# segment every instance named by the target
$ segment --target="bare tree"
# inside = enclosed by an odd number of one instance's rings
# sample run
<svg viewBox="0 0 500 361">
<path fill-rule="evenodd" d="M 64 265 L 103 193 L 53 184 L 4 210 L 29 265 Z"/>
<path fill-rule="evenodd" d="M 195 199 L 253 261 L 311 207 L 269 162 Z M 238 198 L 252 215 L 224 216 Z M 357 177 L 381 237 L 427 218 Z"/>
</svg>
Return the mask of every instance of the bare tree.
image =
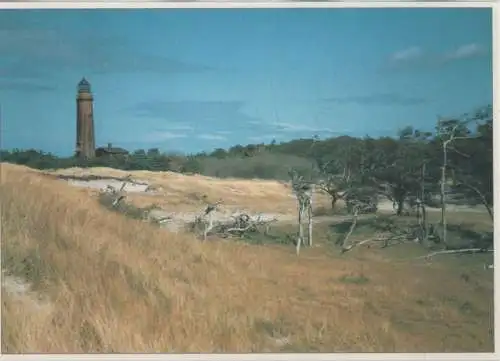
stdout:
<svg viewBox="0 0 500 361">
<path fill-rule="evenodd" d="M 361 145 L 357 144 L 349 144 L 346 149 L 342 149 L 337 152 L 334 159 L 326 160 L 317 154 L 316 159 L 316 164 L 319 170 L 320 175 L 320 179 L 316 182 L 319 188 L 330 196 L 331 200 L 331 208 L 334 209 L 337 202 L 345 198 L 355 179 L 359 176 L 363 156 L 363 149 Z"/>
<path fill-rule="evenodd" d="M 447 202 L 446 195 L 446 186 L 447 180 L 446 173 L 448 165 L 448 152 L 454 141 L 461 140 L 471 139 L 468 133 L 467 124 L 471 121 L 453 121 L 439 120 L 437 128 L 439 137 L 441 138 L 442 158 L 440 188 L 441 216 L 442 236 L 442 240 L 446 248 L 448 246 L 447 239 L 447 233 L 446 202 Z"/>
<path fill-rule="evenodd" d="M 451 157 L 449 166 L 452 175 L 454 189 L 467 198 L 479 200 L 483 204 L 493 222 L 493 176 L 492 172 L 493 168 L 493 124 L 492 111 L 488 106 L 475 114 L 471 120 L 475 120 L 477 125 L 476 134 L 468 137 L 469 141 L 460 143 L 449 147 L 453 154 L 457 158 Z"/>
<path fill-rule="evenodd" d="M 325 171 L 321 172 L 325 175 L 320 180 L 317 187 L 329 195 L 331 199 L 331 206 L 332 210 L 335 209 L 336 203 L 344 198 L 348 191 L 349 186 L 350 182 L 350 172 L 348 171 L 341 174 L 327 174 Z"/>
<path fill-rule="evenodd" d="M 358 188 L 349 193 L 346 198 L 347 208 L 348 212 L 352 214 L 352 222 L 350 227 L 343 239 L 341 252 L 343 253 L 348 251 L 355 247 L 370 241 L 370 240 L 354 243 L 349 245 L 348 241 L 354 230 L 357 224 L 359 215 L 363 213 L 371 213 L 377 210 L 377 195 L 376 190 L 369 187 L 364 187 L 362 188 Z"/>
<path fill-rule="evenodd" d="M 299 256 L 301 244 L 304 243 L 304 230 L 303 228 L 304 218 L 306 218 L 308 226 L 307 246 L 311 247 L 313 243 L 312 234 L 313 229 L 312 216 L 312 198 L 314 191 L 314 183 L 305 181 L 303 177 L 299 175 L 295 171 L 291 170 L 289 173 L 292 181 L 292 188 L 297 200 L 298 212 L 298 236 L 296 246 L 296 252 Z"/>
<path fill-rule="evenodd" d="M 416 199 L 416 211 L 417 222 L 420 229 L 418 238 L 420 242 L 427 242 L 429 235 L 429 231 L 427 217 L 427 212 L 425 204 L 426 194 L 425 184 L 426 172 L 426 163 L 424 162 L 421 169 L 421 178 L 420 180 L 421 184 L 420 195 Z"/>
</svg>

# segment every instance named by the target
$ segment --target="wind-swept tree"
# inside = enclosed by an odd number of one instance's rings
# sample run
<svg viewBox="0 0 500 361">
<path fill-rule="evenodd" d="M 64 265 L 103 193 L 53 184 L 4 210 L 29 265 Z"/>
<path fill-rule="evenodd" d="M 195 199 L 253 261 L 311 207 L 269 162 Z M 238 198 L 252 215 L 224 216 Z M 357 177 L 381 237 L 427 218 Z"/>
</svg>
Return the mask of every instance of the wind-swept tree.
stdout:
<svg viewBox="0 0 500 361">
<path fill-rule="evenodd" d="M 484 205 L 493 221 L 493 127 L 492 106 L 487 106 L 482 108 L 470 115 L 466 115 L 463 120 L 455 120 L 449 121 L 447 125 L 449 130 L 455 128 L 454 136 L 447 138 L 451 139 L 446 150 L 447 150 L 446 166 L 448 167 L 451 180 L 451 190 L 456 194 L 460 195 L 467 202 L 479 202 Z M 469 124 L 476 129 L 472 130 L 467 127 Z"/>
<path fill-rule="evenodd" d="M 346 137 L 343 142 L 338 144 L 334 149 L 330 148 L 328 153 L 320 153 L 315 157 L 320 173 L 319 187 L 331 197 L 331 207 L 334 209 L 338 201 L 346 198 L 353 189 L 360 186 L 361 182 L 361 172 L 364 154 L 363 144 L 361 141 L 352 139 Z"/>
<path fill-rule="evenodd" d="M 363 166 L 365 177 L 375 184 L 381 193 L 395 203 L 397 216 L 403 214 L 405 202 L 411 197 L 418 197 L 421 189 L 421 177 L 423 165 L 427 163 L 429 158 L 426 149 L 426 142 L 422 137 L 422 133 L 411 128 L 407 128 L 400 135 L 399 139 L 395 139 L 387 137 L 381 138 L 377 140 L 371 139 L 366 140 L 366 150 L 367 158 Z"/>
<path fill-rule="evenodd" d="M 461 190 L 462 195 L 472 192 L 476 194 L 487 209 L 493 220 L 493 215 L 491 207 L 493 202 L 492 181 L 492 109 L 490 105 L 471 114 L 466 114 L 459 118 L 443 119 L 438 119 L 436 138 L 441 146 L 442 157 L 440 187 L 441 199 L 441 213 L 442 241 L 447 246 L 447 220 L 446 216 L 447 202 L 447 196 L 450 190 Z M 470 130 L 471 123 L 475 123 L 477 128 L 475 133 Z"/>
</svg>

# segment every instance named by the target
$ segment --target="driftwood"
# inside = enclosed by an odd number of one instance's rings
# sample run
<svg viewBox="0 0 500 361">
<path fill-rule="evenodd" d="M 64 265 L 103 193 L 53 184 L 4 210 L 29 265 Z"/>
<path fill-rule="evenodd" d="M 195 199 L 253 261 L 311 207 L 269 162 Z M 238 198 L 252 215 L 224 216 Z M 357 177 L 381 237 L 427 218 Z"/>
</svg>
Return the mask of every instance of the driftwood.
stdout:
<svg viewBox="0 0 500 361">
<path fill-rule="evenodd" d="M 248 215 L 243 213 L 236 216 L 232 216 L 234 222 L 222 222 L 221 227 L 224 232 L 230 234 L 235 234 L 242 235 L 248 231 L 258 231 L 260 226 L 265 226 L 264 232 L 266 235 L 269 231 L 270 224 L 277 221 L 277 217 L 270 220 L 263 220 L 260 216 L 254 220 Z"/>
<path fill-rule="evenodd" d="M 373 243 L 381 243 L 380 248 L 386 248 L 390 246 L 395 241 L 399 244 L 403 243 L 408 240 L 407 235 L 391 235 L 381 234 L 373 238 L 367 239 L 349 244 L 346 243 L 350 235 L 349 231 L 343 240 L 342 245 L 341 254 L 349 251 L 356 247 Z M 354 230 L 353 225 L 355 226 L 354 222 L 350 227 Z"/>
<path fill-rule="evenodd" d="M 186 224 L 193 231 L 200 231 L 204 242 L 210 234 L 216 234 L 224 238 L 236 236 L 240 237 L 249 232 L 261 231 L 265 234 L 269 233 L 269 228 L 272 223 L 277 221 L 276 218 L 264 220 L 262 216 L 252 217 L 245 213 L 231 215 L 226 219 L 216 219 L 215 215 L 222 201 L 220 200 L 212 204 L 208 204 L 200 214 L 196 216 L 193 222 Z M 130 182 L 130 176 L 123 179 L 123 185 L 118 189 L 108 184 L 101 192 L 109 195 L 112 200 L 111 204 L 114 209 L 126 198 L 126 194 L 124 190 L 127 182 Z M 143 221 L 156 223 L 160 225 L 166 224 L 172 221 L 176 217 L 170 216 L 153 216 L 150 209 L 145 209 L 142 215 Z"/>
<path fill-rule="evenodd" d="M 100 192 L 109 194 L 114 197 L 112 204 L 111 204 L 113 208 L 119 207 L 118 206 L 126 197 L 126 193 L 125 195 L 124 189 L 128 181 L 130 183 L 134 183 L 135 182 L 131 180 L 131 175 L 127 175 L 125 178 L 121 179 L 123 181 L 122 185 L 119 190 L 110 185 L 108 185 L 103 189 Z"/>
<path fill-rule="evenodd" d="M 267 221 L 260 216 L 253 218 L 249 215 L 245 213 L 235 214 L 226 219 L 220 219 L 216 220 L 214 216 L 218 208 L 217 206 L 223 202 L 220 201 L 215 204 L 208 205 L 201 215 L 197 216 L 194 221 L 190 226 L 192 231 L 199 232 L 201 231 L 203 240 L 206 241 L 208 237 L 211 233 L 223 238 L 236 237 L 242 237 L 247 233 L 260 231 L 262 226 L 264 228 L 263 233 L 267 234 L 269 230 L 270 224 L 277 221 L 276 217 Z"/>
<path fill-rule="evenodd" d="M 195 224 L 202 224 L 204 228 L 203 231 L 203 239 L 205 242 L 209 233 L 213 228 L 214 226 L 214 222 L 213 218 L 214 214 L 218 207 L 222 202 L 221 200 L 220 200 L 216 202 L 216 203 L 208 205 L 200 216 L 196 217 L 195 222 Z"/>
<path fill-rule="evenodd" d="M 492 249 L 472 248 L 467 248 L 469 249 L 446 250 L 433 252 L 423 256 L 419 257 L 416 258 L 419 259 L 424 259 L 429 260 L 433 257 L 437 255 L 454 254 L 462 254 L 481 253 L 494 252 L 494 250 Z"/>
</svg>

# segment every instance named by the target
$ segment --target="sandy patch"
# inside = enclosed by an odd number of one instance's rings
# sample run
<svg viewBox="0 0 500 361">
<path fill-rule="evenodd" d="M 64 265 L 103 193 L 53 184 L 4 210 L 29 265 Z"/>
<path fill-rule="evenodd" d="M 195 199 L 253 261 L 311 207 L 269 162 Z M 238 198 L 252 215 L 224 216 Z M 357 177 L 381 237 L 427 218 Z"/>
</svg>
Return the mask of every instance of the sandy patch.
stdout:
<svg viewBox="0 0 500 361">
<path fill-rule="evenodd" d="M 21 278 L 10 275 L 5 272 L 5 270 L 2 270 L 2 289 L 6 292 L 12 297 L 23 302 L 23 304 L 30 308 L 32 310 L 39 310 L 46 309 L 51 306 L 50 302 L 32 289 L 31 285 L 27 283 L 23 280 Z"/>
</svg>

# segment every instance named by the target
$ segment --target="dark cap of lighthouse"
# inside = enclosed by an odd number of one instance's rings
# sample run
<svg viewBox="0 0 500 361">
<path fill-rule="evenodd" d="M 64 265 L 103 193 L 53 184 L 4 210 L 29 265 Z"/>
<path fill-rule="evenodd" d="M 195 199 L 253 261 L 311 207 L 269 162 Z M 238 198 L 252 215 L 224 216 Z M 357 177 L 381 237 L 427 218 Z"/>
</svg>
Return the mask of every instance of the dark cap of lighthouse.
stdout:
<svg viewBox="0 0 500 361">
<path fill-rule="evenodd" d="M 78 88 L 78 93 L 91 93 L 91 87 L 89 82 L 84 78 L 82 78 L 82 80 L 78 83 L 77 90 Z"/>
</svg>

